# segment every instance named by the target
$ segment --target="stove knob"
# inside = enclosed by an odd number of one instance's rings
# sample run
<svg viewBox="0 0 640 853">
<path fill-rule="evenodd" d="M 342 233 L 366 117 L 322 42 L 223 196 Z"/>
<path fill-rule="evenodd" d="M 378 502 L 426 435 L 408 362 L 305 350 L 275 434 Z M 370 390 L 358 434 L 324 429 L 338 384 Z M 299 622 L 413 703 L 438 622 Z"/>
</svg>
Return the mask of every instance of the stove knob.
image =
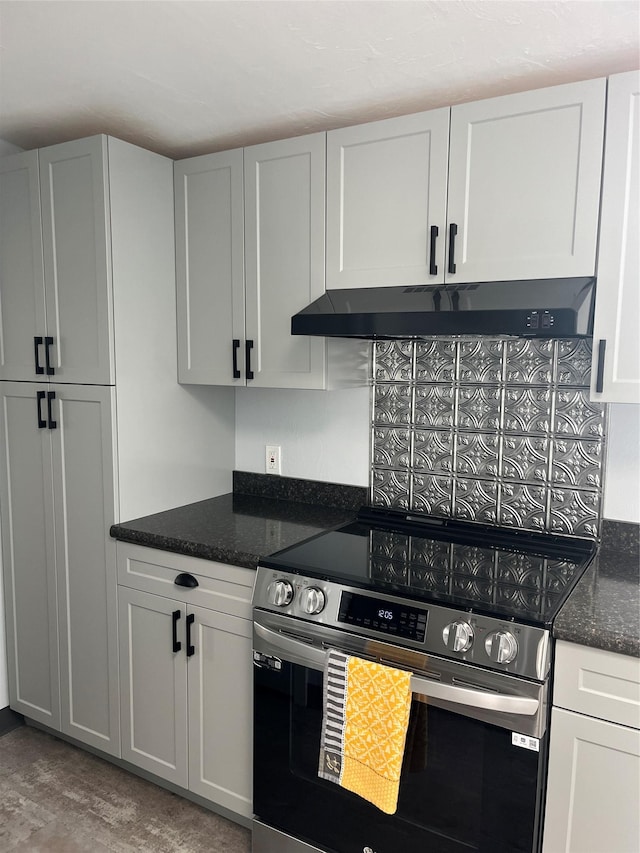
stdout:
<svg viewBox="0 0 640 853">
<path fill-rule="evenodd" d="M 300 606 L 303 612 L 310 615 L 319 613 L 325 608 L 325 595 L 318 587 L 306 587 L 301 591 L 300 598 Z"/>
<path fill-rule="evenodd" d="M 443 640 L 448 649 L 457 652 L 465 652 L 469 650 L 473 642 L 474 634 L 473 629 L 470 624 L 464 621 L 455 621 L 446 626 L 443 630 Z"/>
<path fill-rule="evenodd" d="M 518 646 L 516 638 L 511 632 L 504 630 L 499 630 L 491 633 L 486 637 L 485 644 L 486 653 L 493 662 L 501 664 L 509 664 L 516 658 L 518 650 Z"/>
<path fill-rule="evenodd" d="M 291 603 L 294 593 L 292 584 L 287 580 L 276 580 L 269 584 L 267 592 L 268 594 L 268 602 L 278 607 L 284 607 Z"/>
</svg>

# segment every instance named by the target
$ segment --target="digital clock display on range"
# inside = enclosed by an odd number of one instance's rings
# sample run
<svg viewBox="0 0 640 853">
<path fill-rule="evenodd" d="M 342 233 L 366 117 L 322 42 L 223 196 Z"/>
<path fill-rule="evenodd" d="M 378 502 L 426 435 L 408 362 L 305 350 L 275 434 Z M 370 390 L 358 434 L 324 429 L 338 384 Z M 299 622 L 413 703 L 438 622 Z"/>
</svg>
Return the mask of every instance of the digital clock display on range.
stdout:
<svg viewBox="0 0 640 853">
<path fill-rule="evenodd" d="M 372 597 L 348 592 L 342 592 L 338 617 L 338 621 L 402 638 L 424 643 L 427 621 L 427 612 L 422 610 L 401 604 L 395 604 Z"/>
</svg>

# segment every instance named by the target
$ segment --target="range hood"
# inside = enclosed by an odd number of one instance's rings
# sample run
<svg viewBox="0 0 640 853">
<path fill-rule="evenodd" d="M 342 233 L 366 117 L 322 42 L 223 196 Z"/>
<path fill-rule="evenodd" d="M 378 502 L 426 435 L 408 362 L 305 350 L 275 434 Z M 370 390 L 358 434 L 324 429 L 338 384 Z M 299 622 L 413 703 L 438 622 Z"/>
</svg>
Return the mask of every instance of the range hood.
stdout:
<svg viewBox="0 0 640 853">
<path fill-rule="evenodd" d="M 426 285 L 330 290 L 292 317 L 291 330 L 293 335 L 303 335 L 375 339 L 444 336 L 508 336 L 550 338 L 557 337 L 587 337 L 592 336 L 596 278 L 583 277 L 444 285 Z"/>
</svg>

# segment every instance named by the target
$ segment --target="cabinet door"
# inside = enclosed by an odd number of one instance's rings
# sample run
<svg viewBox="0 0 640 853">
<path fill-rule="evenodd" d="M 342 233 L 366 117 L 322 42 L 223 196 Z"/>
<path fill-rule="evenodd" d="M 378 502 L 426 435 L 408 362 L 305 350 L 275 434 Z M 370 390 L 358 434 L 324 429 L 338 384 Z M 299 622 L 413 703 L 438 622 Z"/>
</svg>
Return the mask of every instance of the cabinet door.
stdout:
<svg viewBox="0 0 640 853">
<path fill-rule="evenodd" d="M 219 385 L 244 385 L 244 249 L 243 226 L 243 150 L 238 149 L 181 161 L 174 164 L 176 251 L 178 365 L 178 380 L 184 383 Z M 234 349 L 237 368 L 236 377 L 233 370 Z"/>
<path fill-rule="evenodd" d="M 549 769 L 543 847 L 543 853 L 636 853 L 640 848 L 640 818 L 638 812 L 640 797 L 640 731 L 560 709 L 552 711 Z"/>
<path fill-rule="evenodd" d="M 189 716 L 189 787 L 191 791 L 246 817 L 252 817 L 252 676 L 252 621 L 202 608 L 189 608 L 196 618 L 191 633 L 195 651 L 188 664 Z"/>
<path fill-rule="evenodd" d="M 609 402 L 640 403 L 640 337 L 637 330 L 640 310 L 640 72 L 634 71 L 610 77 L 609 81 L 607 115 L 607 130 L 603 182 L 602 213 L 600 234 L 594 334 L 594 360 L 592 372 L 592 399 Z"/>
<path fill-rule="evenodd" d="M 51 431 L 55 506 L 55 539 L 59 618 L 62 731 L 82 741 L 114 755 L 120 755 L 115 542 L 107 534 L 115 519 L 112 387 L 50 385 L 55 397 L 51 404 L 52 417 L 57 427 Z"/>
<path fill-rule="evenodd" d="M 448 204 L 448 224 L 457 226 L 454 257 L 448 259 L 446 280 L 451 283 L 496 280 L 591 276 L 595 271 L 602 152 L 604 127 L 605 79 L 598 79 L 455 106 L 451 111 L 451 129 Z M 455 264 L 455 273 L 449 272 L 452 259 Z"/>
<path fill-rule="evenodd" d="M 122 740 L 122 758 L 184 788 L 188 787 L 187 742 L 187 669 L 185 651 L 185 606 L 169 599 L 119 586 L 118 595 L 120 650 Z M 181 648 L 174 651 L 174 631 Z"/>
<path fill-rule="evenodd" d="M 12 708 L 39 722 L 56 729 L 60 728 L 60 710 L 54 550 L 54 530 L 50 432 L 38 427 L 37 392 L 45 392 L 35 384 L 2 382 L 0 386 L 0 494 L 5 602 L 10 703 Z"/>
<path fill-rule="evenodd" d="M 428 112 L 332 131 L 327 134 L 327 288 L 347 288 L 435 283 L 444 282 L 445 232 L 448 154 L 449 107 Z M 434 232 L 432 241 L 432 228 L 438 228 L 437 239 Z"/>
<path fill-rule="evenodd" d="M 40 180 L 41 186 L 45 283 L 48 334 L 55 339 L 51 353 L 55 374 L 55 381 L 100 384 L 114 383 L 112 332 L 112 304 L 107 150 L 106 137 L 98 136 L 49 147 L 40 151 Z"/>
<path fill-rule="evenodd" d="M 325 133 L 245 148 L 246 331 L 247 345 L 251 347 L 247 374 L 248 384 L 264 387 L 287 388 L 323 388 L 325 384 L 325 340 L 291 335 L 291 316 L 324 292 L 325 212 Z"/>
<path fill-rule="evenodd" d="M 46 382 L 46 376 L 39 377 L 36 373 L 34 338 L 46 336 L 46 329 L 38 159 L 37 150 L 0 158 L 0 380 L 31 380 L 39 378 Z M 39 350 L 40 365 L 44 364 L 42 346 Z"/>
</svg>

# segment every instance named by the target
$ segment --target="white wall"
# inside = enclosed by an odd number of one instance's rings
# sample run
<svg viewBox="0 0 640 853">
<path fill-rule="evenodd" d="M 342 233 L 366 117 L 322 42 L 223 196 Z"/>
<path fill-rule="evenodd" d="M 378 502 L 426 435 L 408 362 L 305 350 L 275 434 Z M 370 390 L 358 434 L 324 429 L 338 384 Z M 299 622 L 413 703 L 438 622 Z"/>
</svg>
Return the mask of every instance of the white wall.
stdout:
<svg viewBox="0 0 640 853">
<path fill-rule="evenodd" d="M 640 405 L 610 404 L 606 463 L 603 517 L 622 521 L 640 523 Z"/>
<path fill-rule="evenodd" d="M 264 473 L 264 444 L 279 444 L 282 448 L 282 475 L 364 486 L 368 486 L 369 452 L 369 388 L 325 392 L 275 391 L 248 388 L 236 390 L 236 469 Z M 640 406 L 616 404 L 610 407 L 604 490 L 604 518 L 640 524 Z"/>
<path fill-rule="evenodd" d="M 3 585 L 0 581 L 0 709 L 6 707 L 9 702 L 7 672 L 4 609 Z M 3 156 L 14 153 L 18 153 L 21 149 L 4 140 L 0 139 L 0 156 Z M 1 560 L 2 549 L 0 541 L 0 564 Z"/>
<path fill-rule="evenodd" d="M 361 387 L 347 390 L 320 391 L 271 390 L 250 388 L 236 390 L 236 469 L 264 473 L 265 469 L 265 445 L 271 443 L 282 447 L 282 474 L 286 476 L 363 486 L 368 485 L 369 457 L 369 387 Z"/>
</svg>

